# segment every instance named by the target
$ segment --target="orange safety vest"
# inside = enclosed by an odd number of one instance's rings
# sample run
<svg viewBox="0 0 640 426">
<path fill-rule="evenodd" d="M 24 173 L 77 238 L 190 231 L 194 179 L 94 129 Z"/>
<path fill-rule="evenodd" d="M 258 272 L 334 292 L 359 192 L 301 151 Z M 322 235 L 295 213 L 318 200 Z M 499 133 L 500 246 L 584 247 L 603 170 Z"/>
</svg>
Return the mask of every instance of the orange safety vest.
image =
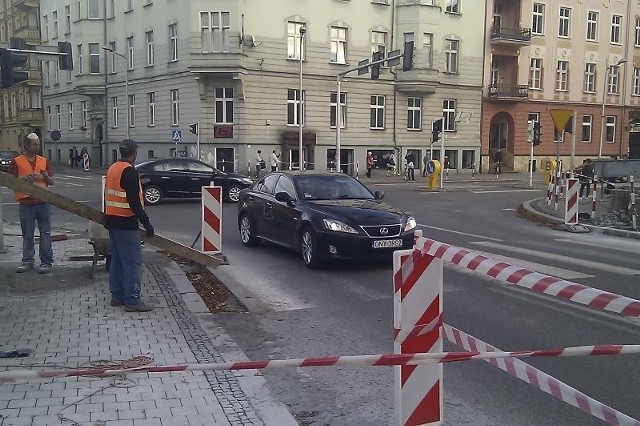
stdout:
<svg viewBox="0 0 640 426">
<path fill-rule="evenodd" d="M 125 191 L 120 185 L 122 174 L 127 167 L 133 167 L 130 163 L 123 161 L 118 161 L 109 167 L 106 177 L 105 190 L 105 214 L 111 216 L 130 217 L 135 215 L 128 202 Z M 141 184 L 139 180 L 139 194 L 141 205 L 144 206 Z"/>
<path fill-rule="evenodd" d="M 35 165 L 33 166 L 26 156 L 23 154 L 15 158 L 18 177 L 29 175 L 33 173 L 38 173 L 39 175 L 42 171 L 47 169 L 47 161 L 43 156 L 36 155 L 35 160 Z M 36 185 L 47 188 L 48 184 L 44 178 L 41 177 L 32 182 Z M 16 192 L 15 195 L 17 201 L 18 201 L 31 197 L 28 195 L 20 192 Z"/>
</svg>

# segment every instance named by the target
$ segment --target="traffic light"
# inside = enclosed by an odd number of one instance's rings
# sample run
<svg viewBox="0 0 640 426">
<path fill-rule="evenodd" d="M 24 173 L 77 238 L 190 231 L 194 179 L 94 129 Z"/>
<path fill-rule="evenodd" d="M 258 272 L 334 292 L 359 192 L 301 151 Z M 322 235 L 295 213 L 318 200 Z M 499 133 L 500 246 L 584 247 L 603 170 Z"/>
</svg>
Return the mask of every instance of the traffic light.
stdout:
<svg viewBox="0 0 640 426">
<path fill-rule="evenodd" d="M 532 142 L 535 147 L 541 143 L 541 126 L 539 122 L 534 122 L 533 127 L 533 133 Z"/>
<path fill-rule="evenodd" d="M 73 57 L 71 44 L 68 42 L 58 42 L 58 49 L 59 57 L 58 61 L 60 70 L 66 70 L 70 71 L 73 70 Z"/>
<path fill-rule="evenodd" d="M 414 41 L 407 41 L 404 43 L 403 60 L 403 71 L 408 71 L 412 70 L 413 66 L 413 59 Z"/>
<path fill-rule="evenodd" d="M 17 83 L 23 82 L 28 79 L 28 72 L 18 70 L 14 70 L 14 68 L 24 68 L 28 60 L 27 54 L 23 53 L 16 53 L 4 48 L 0 48 L 0 87 L 4 88 L 8 88 Z"/>
<path fill-rule="evenodd" d="M 190 129 L 190 133 L 197 135 L 198 133 L 198 123 L 194 123 L 189 125 Z"/>
<path fill-rule="evenodd" d="M 372 59 L 371 72 L 371 79 L 375 80 L 379 79 L 381 63 L 374 64 L 373 62 L 379 61 L 383 59 L 384 57 L 384 53 L 380 51 L 378 51 L 373 53 Z"/>
<path fill-rule="evenodd" d="M 434 143 L 438 141 L 440 137 L 440 133 L 442 132 L 443 128 L 443 118 L 438 119 L 433 122 L 432 123 L 432 143 Z"/>
</svg>

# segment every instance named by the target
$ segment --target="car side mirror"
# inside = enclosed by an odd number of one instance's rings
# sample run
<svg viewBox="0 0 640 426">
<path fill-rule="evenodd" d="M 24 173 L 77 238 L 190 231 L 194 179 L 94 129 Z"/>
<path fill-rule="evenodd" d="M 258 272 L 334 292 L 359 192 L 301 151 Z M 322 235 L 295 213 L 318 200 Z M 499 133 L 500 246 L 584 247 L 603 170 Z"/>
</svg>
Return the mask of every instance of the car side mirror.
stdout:
<svg viewBox="0 0 640 426">
<path fill-rule="evenodd" d="M 380 200 L 382 200 L 383 199 L 385 194 L 384 193 L 383 191 L 375 191 L 374 195 L 375 199 Z"/>
<path fill-rule="evenodd" d="M 281 192 L 277 192 L 275 195 L 276 200 L 280 202 L 283 202 L 289 204 L 293 201 L 292 198 L 289 193 L 282 191 Z"/>
</svg>

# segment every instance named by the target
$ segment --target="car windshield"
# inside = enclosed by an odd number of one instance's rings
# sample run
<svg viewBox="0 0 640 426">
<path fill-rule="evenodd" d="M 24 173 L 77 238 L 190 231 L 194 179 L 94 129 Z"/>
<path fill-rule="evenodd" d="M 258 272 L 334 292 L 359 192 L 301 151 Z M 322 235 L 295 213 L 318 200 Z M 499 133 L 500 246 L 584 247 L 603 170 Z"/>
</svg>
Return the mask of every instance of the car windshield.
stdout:
<svg viewBox="0 0 640 426">
<path fill-rule="evenodd" d="M 296 176 L 295 181 L 301 199 L 308 200 L 325 200 L 348 199 L 374 199 L 374 197 L 366 187 L 356 180 L 348 176 L 337 174 L 335 175 L 322 175 Z"/>
<path fill-rule="evenodd" d="M 0 151 L 0 158 L 5 159 L 12 159 L 19 155 L 18 152 L 14 151 Z"/>
</svg>

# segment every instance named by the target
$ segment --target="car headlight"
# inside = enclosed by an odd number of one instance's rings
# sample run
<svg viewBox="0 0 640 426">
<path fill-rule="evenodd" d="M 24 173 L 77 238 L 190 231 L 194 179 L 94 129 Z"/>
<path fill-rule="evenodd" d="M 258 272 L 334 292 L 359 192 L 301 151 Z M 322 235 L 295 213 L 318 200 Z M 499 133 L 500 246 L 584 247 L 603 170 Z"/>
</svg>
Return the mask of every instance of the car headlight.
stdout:
<svg viewBox="0 0 640 426">
<path fill-rule="evenodd" d="M 417 223 L 414 217 L 410 216 L 409 216 L 406 223 L 404 230 L 405 231 L 409 231 L 417 227 Z"/>
<path fill-rule="evenodd" d="M 323 222 L 326 228 L 329 230 L 337 232 L 343 232 L 347 233 L 358 234 L 358 232 L 352 227 L 340 221 L 329 219 L 323 219 Z"/>
</svg>

